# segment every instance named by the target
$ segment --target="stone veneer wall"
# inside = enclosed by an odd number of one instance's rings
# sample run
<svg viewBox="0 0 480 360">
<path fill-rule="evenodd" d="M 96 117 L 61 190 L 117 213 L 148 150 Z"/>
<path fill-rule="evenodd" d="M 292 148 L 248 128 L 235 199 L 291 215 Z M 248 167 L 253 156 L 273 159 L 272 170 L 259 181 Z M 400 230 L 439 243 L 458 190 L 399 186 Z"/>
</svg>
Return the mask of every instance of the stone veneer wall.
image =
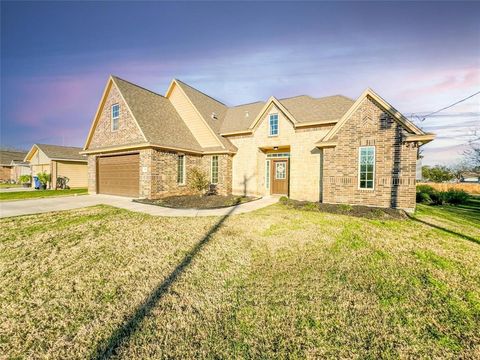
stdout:
<svg viewBox="0 0 480 360">
<path fill-rule="evenodd" d="M 341 203 L 409 209 L 415 208 L 417 146 L 412 143 L 404 143 L 402 137 L 403 128 L 374 101 L 367 97 L 357 110 L 339 131 L 336 136 L 337 146 L 333 148 L 327 148 L 323 150 L 323 190 L 322 195 L 324 203 Z M 375 181 L 373 190 L 359 189 L 358 182 L 358 159 L 360 146 L 375 146 Z"/>
<path fill-rule="evenodd" d="M 132 153 L 139 153 L 140 164 L 139 169 L 140 174 L 139 195 L 142 198 L 149 198 L 154 199 L 174 195 L 181 195 L 194 193 L 190 186 L 191 182 L 191 169 L 196 168 L 205 173 L 208 179 L 210 179 L 211 159 L 211 155 L 202 155 L 184 154 L 186 157 L 186 185 L 179 185 L 177 182 L 177 161 L 178 153 L 153 149 L 143 149 L 133 152 L 119 152 L 111 155 L 118 155 Z M 232 160 L 230 155 L 219 155 L 219 170 L 218 193 L 222 195 L 227 195 L 231 193 L 232 179 Z M 90 155 L 88 158 L 88 189 L 90 193 L 96 193 L 96 159 L 97 155 Z"/>
</svg>

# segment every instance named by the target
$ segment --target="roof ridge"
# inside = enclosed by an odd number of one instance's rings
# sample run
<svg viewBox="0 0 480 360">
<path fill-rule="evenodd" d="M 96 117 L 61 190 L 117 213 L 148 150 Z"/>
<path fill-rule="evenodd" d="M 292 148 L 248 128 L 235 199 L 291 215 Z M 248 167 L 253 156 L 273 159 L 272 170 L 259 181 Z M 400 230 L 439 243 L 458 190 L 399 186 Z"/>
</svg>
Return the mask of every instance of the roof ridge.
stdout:
<svg viewBox="0 0 480 360">
<path fill-rule="evenodd" d="M 213 100 L 222 105 L 228 108 L 228 106 L 224 103 L 215 98 L 192 86 L 184 82 L 177 78 L 174 78 L 174 80 L 182 84 L 187 86 L 192 89 Z"/>
<path fill-rule="evenodd" d="M 163 98 L 165 98 L 164 96 L 156 92 L 139 85 L 132 82 L 111 74 L 112 78 L 120 80 L 127 83 L 128 84 L 136 87 L 151 93 L 155 95 L 157 95 Z"/>
<path fill-rule="evenodd" d="M 284 98 L 278 99 L 279 101 L 286 100 L 290 99 L 304 96 L 306 97 L 313 98 L 312 96 L 305 94 L 301 95 L 298 95 Z"/>
<path fill-rule="evenodd" d="M 319 100 L 329 98 L 336 97 L 340 97 L 344 98 L 348 100 L 355 101 L 355 100 L 348 97 L 344 95 L 340 94 L 334 94 L 336 95 L 321 96 L 323 97 L 314 98 L 312 99 Z"/>
<path fill-rule="evenodd" d="M 73 146 L 69 146 L 53 144 L 36 143 L 34 143 L 34 145 L 39 146 L 53 146 L 67 148 L 80 148 L 82 147 Z"/>
<path fill-rule="evenodd" d="M 229 107 L 230 108 L 228 109 L 233 108 L 249 105 L 260 103 L 265 103 L 264 101 L 260 100 L 259 101 L 255 101 L 253 102 L 247 103 L 236 105 Z"/>
</svg>

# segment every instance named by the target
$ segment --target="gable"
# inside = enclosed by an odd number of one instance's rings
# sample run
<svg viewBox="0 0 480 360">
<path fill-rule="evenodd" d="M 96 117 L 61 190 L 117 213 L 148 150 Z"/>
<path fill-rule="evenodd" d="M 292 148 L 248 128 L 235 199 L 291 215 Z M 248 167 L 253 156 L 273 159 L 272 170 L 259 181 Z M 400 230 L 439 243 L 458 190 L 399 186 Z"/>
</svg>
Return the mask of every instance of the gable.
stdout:
<svg viewBox="0 0 480 360">
<path fill-rule="evenodd" d="M 200 145 L 205 148 L 223 146 L 218 139 L 217 139 L 212 130 L 206 123 L 200 114 L 177 84 L 173 82 L 166 96 L 174 106 L 176 110 Z"/>
<path fill-rule="evenodd" d="M 98 109 L 84 149 L 91 149 L 139 143 L 145 142 L 145 138 L 131 112 L 123 97 L 115 83 L 110 79 L 108 83 Z M 120 111 L 119 126 L 118 130 L 112 130 L 111 113 L 111 107 L 115 104 L 120 104 Z"/>
<path fill-rule="evenodd" d="M 385 117 L 389 116 L 390 117 L 403 128 L 403 130 L 409 134 L 416 135 L 427 135 L 392 106 L 384 100 L 371 89 L 367 89 L 355 102 L 347 112 L 343 116 L 340 120 L 323 139 L 322 142 L 328 142 L 335 138 L 336 135 L 345 124 L 349 122 L 352 116 L 362 105 L 366 100 L 374 103 L 376 107 L 382 111 Z M 370 114 L 366 113 L 361 115 L 362 117 L 362 122 L 367 126 L 373 126 L 378 119 L 372 119 Z"/>
<path fill-rule="evenodd" d="M 294 125 L 290 119 L 274 104 L 271 104 L 266 110 L 260 118 L 253 129 L 253 133 L 255 137 L 278 139 L 283 137 L 287 134 L 293 133 L 295 132 Z M 270 115 L 278 113 L 278 136 L 271 137 L 269 134 L 270 127 L 269 124 Z"/>
<path fill-rule="evenodd" d="M 42 151 L 35 145 L 33 145 L 33 146 L 27 155 L 26 154 L 25 161 L 31 162 L 29 163 L 33 165 L 43 164 L 47 164 L 49 163 L 51 159 Z"/>
</svg>

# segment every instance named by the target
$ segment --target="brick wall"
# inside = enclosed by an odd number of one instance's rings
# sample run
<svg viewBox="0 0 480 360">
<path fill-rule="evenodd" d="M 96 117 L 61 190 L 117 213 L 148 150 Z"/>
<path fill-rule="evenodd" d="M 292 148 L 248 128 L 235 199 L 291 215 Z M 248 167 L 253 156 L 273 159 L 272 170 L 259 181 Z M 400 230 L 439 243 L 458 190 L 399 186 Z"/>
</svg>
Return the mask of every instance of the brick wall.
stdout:
<svg viewBox="0 0 480 360">
<path fill-rule="evenodd" d="M 181 185 L 177 183 L 177 176 L 178 172 L 177 165 L 178 153 L 148 148 L 139 150 L 139 196 L 143 198 L 160 198 L 165 196 L 191 194 L 195 192 L 191 187 L 191 173 L 192 169 L 197 168 L 205 174 L 208 180 L 210 180 L 211 168 L 211 156 L 207 155 L 203 156 L 190 154 L 185 154 L 185 167 L 186 185 Z M 231 193 L 232 179 L 232 159 L 230 155 L 218 155 L 219 159 L 219 176 L 217 188 L 219 194 L 226 195 Z M 90 193 L 96 193 L 96 155 L 90 155 L 88 158 L 88 189 Z M 130 152 L 118 152 L 117 155 L 125 154 Z"/>
<path fill-rule="evenodd" d="M 9 166 L 0 166 L 0 180 L 3 181 L 7 181 L 11 179 L 11 167 Z"/>
<path fill-rule="evenodd" d="M 337 146 L 333 148 L 327 148 L 323 150 L 323 202 L 330 203 L 343 203 L 409 209 L 415 209 L 415 179 L 417 148 L 415 144 L 402 142 L 402 127 L 391 116 L 387 115 L 377 103 L 370 98 L 366 98 L 357 110 L 339 131 L 336 136 Z M 360 146 L 375 146 L 375 181 L 373 190 L 359 189 L 358 182 L 358 159 Z"/>
<path fill-rule="evenodd" d="M 112 85 L 100 113 L 99 119 L 90 143 L 88 149 L 92 149 L 105 147 L 144 142 L 145 140 L 138 127 L 127 108 L 127 107 L 115 85 Z M 111 106 L 118 103 L 120 106 L 119 129 L 112 132 L 111 113 Z"/>
</svg>

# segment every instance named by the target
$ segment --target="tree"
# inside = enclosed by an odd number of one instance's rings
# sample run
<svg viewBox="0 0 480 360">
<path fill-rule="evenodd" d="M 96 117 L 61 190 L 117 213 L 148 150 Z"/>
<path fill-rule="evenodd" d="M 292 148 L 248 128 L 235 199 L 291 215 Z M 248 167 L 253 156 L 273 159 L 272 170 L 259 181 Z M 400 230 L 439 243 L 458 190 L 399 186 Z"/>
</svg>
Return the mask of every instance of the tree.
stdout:
<svg viewBox="0 0 480 360">
<path fill-rule="evenodd" d="M 468 143 L 469 148 L 464 152 L 465 156 L 473 171 L 480 172 L 480 129 L 475 129 Z"/>
<path fill-rule="evenodd" d="M 471 171 L 471 166 L 464 160 L 462 160 L 462 161 L 454 165 L 450 168 L 450 171 L 453 176 L 457 182 L 461 181 L 465 173 Z"/>
<path fill-rule="evenodd" d="M 454 178 L 454 174 L 452 173 L 448 167 L 439 165 L 437 165 L 433 167 L 427 166 L 423 166 L 422 169 L 422 177 L 427 180 L 435 182 L 444 182 L 452 180 Z"/>
</svg>

